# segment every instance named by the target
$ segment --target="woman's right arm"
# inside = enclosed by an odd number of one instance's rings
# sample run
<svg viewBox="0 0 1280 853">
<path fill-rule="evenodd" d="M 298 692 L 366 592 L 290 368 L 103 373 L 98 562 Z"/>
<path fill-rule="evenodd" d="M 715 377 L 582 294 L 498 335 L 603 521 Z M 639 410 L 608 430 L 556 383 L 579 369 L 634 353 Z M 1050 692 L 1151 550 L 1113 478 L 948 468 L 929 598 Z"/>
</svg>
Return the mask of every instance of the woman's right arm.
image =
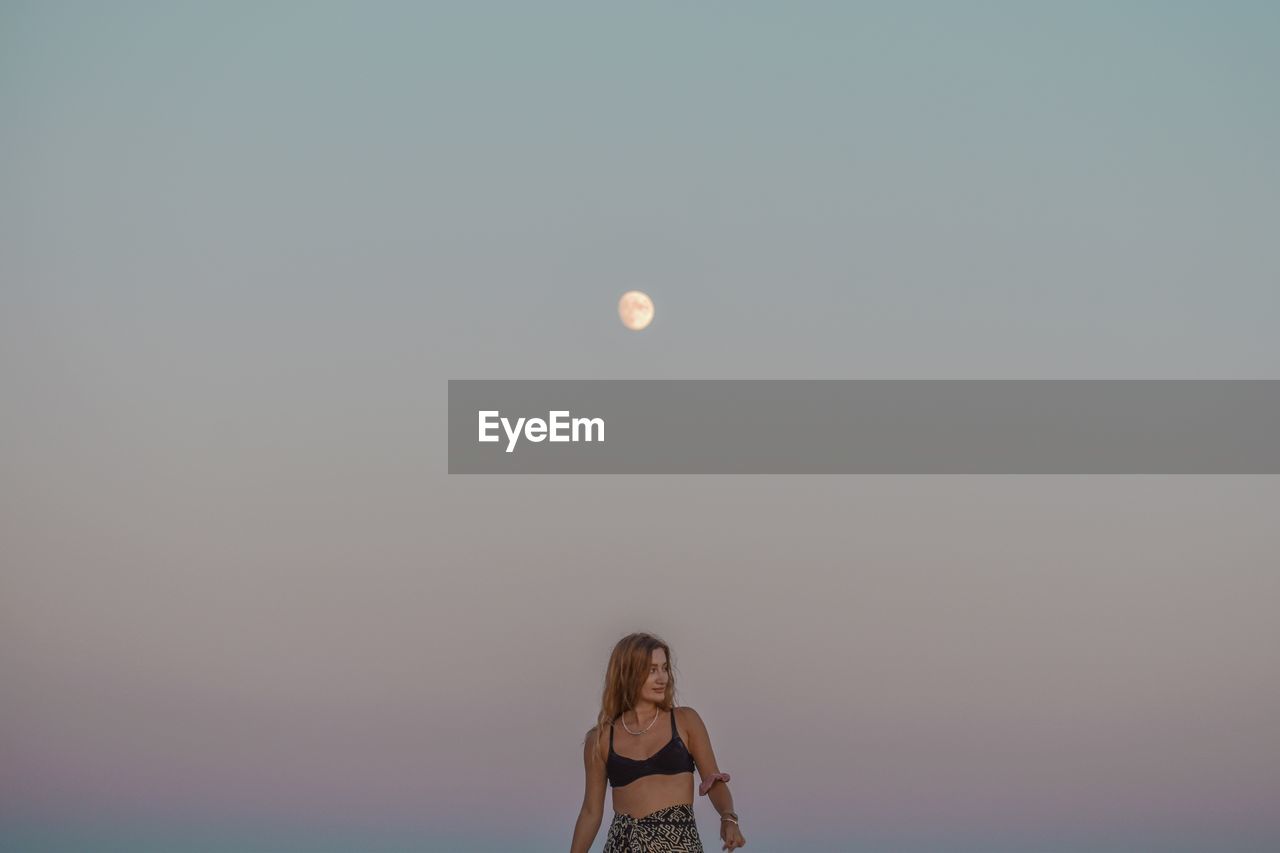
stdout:
<svg viewBox="0 0 1280 853">
<path fill-rule="evenodd" d="M 569 853 L 588 853 L 590 847 L 597 835 L 603 818 L 603 804 L 607 781 L 604 761 L 600 758 L 595 727 L 587 734 L 584 745 L 584 763 L 586 774 L 586 784 L 583 804 L 574 831 Z"/>
</svg>

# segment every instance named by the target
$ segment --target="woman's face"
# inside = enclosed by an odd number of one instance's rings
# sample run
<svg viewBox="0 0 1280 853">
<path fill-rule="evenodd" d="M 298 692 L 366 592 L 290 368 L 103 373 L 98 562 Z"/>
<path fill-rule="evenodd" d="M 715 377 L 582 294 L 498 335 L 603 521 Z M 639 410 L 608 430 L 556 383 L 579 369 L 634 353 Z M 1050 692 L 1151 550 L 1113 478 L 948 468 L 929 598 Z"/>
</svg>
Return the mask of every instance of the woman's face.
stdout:
<svg viewBox="0 0 1280 853">
<path fill-rule="evenodd" d="M 657 648 L 652 651 L 648 676 L 642 689 L 642 697 L 656 703 L 664 700 L 669 677 L 669 666 L 665 651 L 661 648 Z"/>
</svg>

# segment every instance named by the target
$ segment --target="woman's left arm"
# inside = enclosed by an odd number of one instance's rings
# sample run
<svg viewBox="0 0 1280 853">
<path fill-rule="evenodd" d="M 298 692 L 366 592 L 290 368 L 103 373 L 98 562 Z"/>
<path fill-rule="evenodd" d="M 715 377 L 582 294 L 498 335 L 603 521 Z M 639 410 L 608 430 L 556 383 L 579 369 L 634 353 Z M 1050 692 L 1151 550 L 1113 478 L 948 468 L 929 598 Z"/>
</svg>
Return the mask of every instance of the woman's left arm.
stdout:
<svg viewBox="0 0 1280 853">
<path fill-rule="evenodd" d="M 746 844 L 741 834 L 739 825 L 730 821 L 727 817 L 737 818 L 733 805 L 733 799 L 725 778 L 714 778 L 718 775 L 727 776 L 719 770 L 705 724 L 698 713 L 691 707 L 681 706 L 683 721 L 689 733 L 688 746 L 704 785 L 710 780 L 711 784 L 706 794 L 721 817 L 721 837 L 726 843 L 724 849 L 733 850 Z"/>
</svg>

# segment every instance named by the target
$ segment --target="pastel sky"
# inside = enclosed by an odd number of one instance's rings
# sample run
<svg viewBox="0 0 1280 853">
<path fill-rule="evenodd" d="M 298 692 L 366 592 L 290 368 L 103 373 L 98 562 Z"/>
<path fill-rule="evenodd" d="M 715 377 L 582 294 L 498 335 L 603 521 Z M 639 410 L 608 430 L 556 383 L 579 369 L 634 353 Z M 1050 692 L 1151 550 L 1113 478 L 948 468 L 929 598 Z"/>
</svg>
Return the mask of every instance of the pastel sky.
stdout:
<svg viewBox="0 0 1280 853">
<path fill-rule="evenodd" d="M 582 794 L 581 737 L 592 723 L 609 648 L 628 631 L 655 630 L 673 644 L 680 700 L 704 716 L 753 853 L 1104 853 L 1280 850 L 1278 478 L 1263 477 L 449 477 L 444 471 L 447 378 L 1280 378 L 1280 6 L 1270 2 L 976 2 L 555 4 L 0 2 L 0 851 L 566 851 Z M 633 287 L 653 295 L 657 318 L 640 334 L 617 323 L 616 298 Z M 719 849 L 714 809 L 695 804 L 707 850 Z"/>
</svg>

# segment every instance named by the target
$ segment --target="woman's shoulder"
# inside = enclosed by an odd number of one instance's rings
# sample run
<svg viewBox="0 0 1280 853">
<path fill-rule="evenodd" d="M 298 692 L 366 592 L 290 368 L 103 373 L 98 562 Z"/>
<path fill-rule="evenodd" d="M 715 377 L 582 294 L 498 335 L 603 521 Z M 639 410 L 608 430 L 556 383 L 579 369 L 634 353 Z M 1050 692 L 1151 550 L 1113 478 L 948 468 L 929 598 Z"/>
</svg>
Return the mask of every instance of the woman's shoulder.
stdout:
<svg viewBox="0 0 1280 853">
<path fill-rule="evenodd" d="M 706 733 L 706 727 L 699 713 L 693 708 L 689 706 L 678 706 L 673 709 L 677 726 L 687 742 L 691 742 L 688 738 L 699 739 Z"/>
<path fill-rule="evenodd" d="M 607 750 L 604 744 L 604 740 L 598 733 L 600 730 L 598 725 L 592 727 L 586 732 L 583 742 L 584 756 L 593 761 L 603 761 Z"/>
<path fill-rule="evenodd" d="M 703 728 L 701 718 L 696 710 L 688 706 L 674 706 L 672 709 L 678 732 L 687 743 L 689 737 Z"/>
<path fill-rule="evenodd" d="M 604 724 L 605 728 L 602 730 L 600 724 L 594 725 L 587 731 L 584 737 L 584 740 L 589 741 L 596 738 L 602 734 L 607 733 L 610 728 L 612 728 L 612 721 L 609 721 Z"/>
</svg>

